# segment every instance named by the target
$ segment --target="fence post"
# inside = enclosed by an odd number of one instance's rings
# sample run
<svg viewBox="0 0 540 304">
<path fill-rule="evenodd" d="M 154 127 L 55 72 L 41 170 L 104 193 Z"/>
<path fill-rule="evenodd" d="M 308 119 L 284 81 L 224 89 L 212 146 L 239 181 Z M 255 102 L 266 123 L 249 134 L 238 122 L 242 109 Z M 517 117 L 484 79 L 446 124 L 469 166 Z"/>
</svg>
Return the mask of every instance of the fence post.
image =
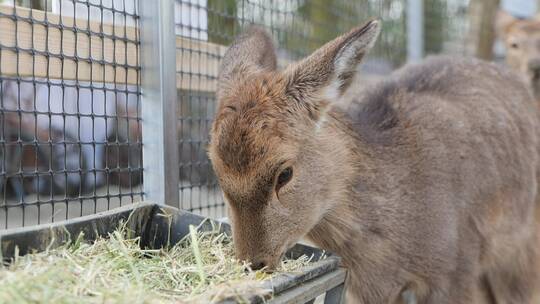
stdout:
<svg viewBox="0 0 540 304">
<path fill-rule="evenodd" d="M 146 200 L 161 204 L 179 206 L 179 194 L 178 185 L 179 177 L 178 154 L 176 120 L 177 108 L 176 83 L 176 43 L 174 17 L 174 0 L 138 0 L 138 10 L 140 18 L 140 56 L 141 64 L 142 118 L 143 162 L 144 167 L 143 186 Z"/>
<path fill-rule="evenodd" d="M 424 47 L 423 32 L 424 21 L 423 20 L 424 15 L 423 8 L 423 0 L 407 0 L 407 13 L 406 17 L 407 27 L 407 62 L 417 61 L 421 60 L 423 56 Z"/>
</svg>

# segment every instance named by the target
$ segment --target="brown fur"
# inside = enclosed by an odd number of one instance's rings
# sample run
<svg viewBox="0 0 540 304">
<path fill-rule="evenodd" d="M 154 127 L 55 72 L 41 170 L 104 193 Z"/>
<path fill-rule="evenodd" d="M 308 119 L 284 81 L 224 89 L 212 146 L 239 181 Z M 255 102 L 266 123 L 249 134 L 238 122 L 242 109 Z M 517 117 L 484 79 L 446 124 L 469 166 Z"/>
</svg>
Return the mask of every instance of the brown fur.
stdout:
<svg viewBox="0 0 540 304">
<path fill-rule="evenodd" d="M 348 290 L 350 303 L 530 303 L 536 280 L 536 205 L 540 164 L 540 114 L 525 86 L 511 72 L 491 64 L 471 59 L 432 58 L 423 63 L 406 67 L 376 87 L 363 93 L 345 108 L 336 102 L 350 85 L 359 62 L 375 41 L 380 27 L 377 21 L 372 21 L 328 43 L 309 57 L 279 72 L 270 64 L 261 64 L 261 56 L 273 56 L 271 39 L 260 30 L 251 30 L 237 41 L 225 56 L 220 77 L 218 113 L 211 131 L 210 157 L 227 201 L 232 222 L 237 256 L 256 265 L 273 267 L 288 248 L 305 236 L 323 248 L 338 253 L 349 270 Z M 276 187 L 278 176 L 287 166 L 293 169 L 293 178 L 281 188 Z"/>
</svg>

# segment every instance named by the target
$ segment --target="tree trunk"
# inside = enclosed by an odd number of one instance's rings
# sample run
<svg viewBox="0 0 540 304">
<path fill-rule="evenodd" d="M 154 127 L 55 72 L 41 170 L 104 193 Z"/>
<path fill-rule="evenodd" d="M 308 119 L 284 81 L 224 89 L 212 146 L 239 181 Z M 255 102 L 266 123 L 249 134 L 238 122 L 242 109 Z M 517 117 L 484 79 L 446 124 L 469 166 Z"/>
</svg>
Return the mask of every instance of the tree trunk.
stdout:
<svg viewBox="0 0 540 304">
<path fill-rule="evenodd" d="M 487 60 L 491 60 L 493 57 L 493 46 L 495 39 L 495 20 L 499 5 L 500 0 L 471 0 L 469 7 L 469 23 L 470 27 L 469 34 L 469 42 L 473 46 L 472 51 L 475 56 Z"/>
</svg>

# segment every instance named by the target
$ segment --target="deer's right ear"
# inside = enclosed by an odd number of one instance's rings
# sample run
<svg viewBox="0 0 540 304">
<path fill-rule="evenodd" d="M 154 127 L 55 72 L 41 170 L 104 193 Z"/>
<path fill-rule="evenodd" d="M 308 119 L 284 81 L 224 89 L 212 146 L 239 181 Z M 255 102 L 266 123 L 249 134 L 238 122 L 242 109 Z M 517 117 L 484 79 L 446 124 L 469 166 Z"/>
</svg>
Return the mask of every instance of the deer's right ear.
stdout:
<svg viewBox="0 0 540 304">
<path fill-rule="evenodd" d="M 251 74 L 267 71 L 272 71 L 276 69 L 277 63 L 274 45 L 272 40 L 268 33 L 263 28 L 252 25 L 238 37 L 236 39 L 226 52 L 221 63 L 218 77 L 219 85 L 218 92 L 226 90 L 239 81 L 248 78 Z"/>
<path fill-rule="evenodd" d="M 379 20 L 373 20 L 360 27 L 358 27 L 326 44 L 309 56 L 296 64 L 291 66 L 285 71 L 288 81 L 288 94 L 298 101 L 308 101 L 316 102 L 316 100 L 325 99 L 331 101 L 336 99 L 342 96 L 351 83 L 357 71 L 358 65 L 375 43 L 379 34 L 381 26 Z"/>
</svg>

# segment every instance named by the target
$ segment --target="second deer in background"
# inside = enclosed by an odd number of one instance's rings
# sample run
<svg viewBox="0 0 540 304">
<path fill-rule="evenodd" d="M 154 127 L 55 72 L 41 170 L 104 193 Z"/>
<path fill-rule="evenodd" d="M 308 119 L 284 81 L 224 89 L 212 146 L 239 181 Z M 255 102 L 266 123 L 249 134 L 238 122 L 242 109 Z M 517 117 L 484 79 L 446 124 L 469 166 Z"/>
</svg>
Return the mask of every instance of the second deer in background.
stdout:
<svg viewBox="0 0 540 304">
<path fill-rule="evenodd" d="M 506 50 L 506 54 L 505 61 L 511 68 L 518 72 L 529 85 L 536 99 L 540 102 L 540 16 L 532 18 L 524 19 L 516 18 L 503 11 L 499 11 L 496 22 L 497 33 L 499 37 L 504 43 Z"/>
</svg>

